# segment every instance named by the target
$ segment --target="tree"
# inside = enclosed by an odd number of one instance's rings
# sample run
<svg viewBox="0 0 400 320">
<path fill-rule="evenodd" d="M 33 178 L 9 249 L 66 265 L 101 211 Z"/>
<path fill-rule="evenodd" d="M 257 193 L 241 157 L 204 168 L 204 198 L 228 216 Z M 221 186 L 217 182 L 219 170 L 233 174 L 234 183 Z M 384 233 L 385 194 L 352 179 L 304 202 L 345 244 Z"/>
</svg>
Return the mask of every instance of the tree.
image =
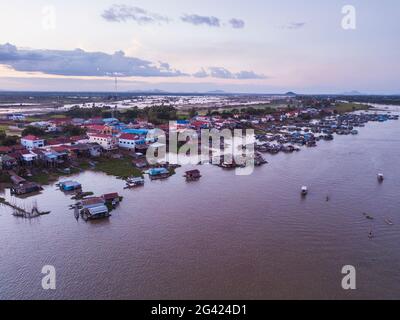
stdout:
<svg viewBox="0 0 400 320">
<path fill-rule="evenodd" d="M 140 111 L 138 107 L 134 107 L 127 110 L 126 111 L 123 115 L 124 116 L 126 120 L 133 120 L 137 118 L 140 114 Z"/>
<path fill-rule="evenodd" d="M 17 144 L 19 139 L 19 137 L 17 136 L 6 136 L 5 138 L 0 141 L 1 145 L 4 146 L 13 146 Z"/>
<path fill-rule="evenodd" d="M 22 135 L 22 136 L 33 135 L 37 136 L 41 136 L 45 135 L 45 131 L 42 129 L 37 127 L 31 126 L 29 126 L 23 130 Z"/>
<path fill-rule="evenodd" d="M 176 120 L 177 118 L 177 111 L 174 107 L 170 106 L 165 106 L 159 105 L 161 106 L 153 106 L 145 109 L 144 112 L 146 113 L 148 121 L 155 124 L 161 124 L 167 122 L 171 120 Z"/>
<path fill-rule="evenodd" d="M 194 107 L 190 109 L 189 112 L 189 118 L 192 118 L 198 115 L 198 113 L 196 109 L 196 107 L 195 109 Z"/>
<path fill-rule="evenodd" d="M 62 132 L 66 135 L 71 136 L 78 136 L 83 135 L 86 133 L 86 129 L 76 126 L 69 124 L 71 125 L 67 125 L 62 128 Z"/>
</svg>

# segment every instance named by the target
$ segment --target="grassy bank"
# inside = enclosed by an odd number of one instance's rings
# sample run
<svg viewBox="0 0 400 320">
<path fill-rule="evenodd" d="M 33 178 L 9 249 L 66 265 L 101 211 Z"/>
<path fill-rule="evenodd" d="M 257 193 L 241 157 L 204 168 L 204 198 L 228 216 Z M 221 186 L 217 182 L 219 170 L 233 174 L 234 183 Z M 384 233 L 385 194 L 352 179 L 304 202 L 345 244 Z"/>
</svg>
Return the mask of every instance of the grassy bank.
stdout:
<svg viewBox="0 0 400 320">
<path fill-rule="evenodd" d="M 109 175 L 115 176 L 119 178 L 125 178 L 133 176 L 136 177 L 141 177 L 143 173 L 132 165 L 132 159 L 125 157 L 121 159 L 117 159 L 101 158 L 96 161 L 95 171 L 100 171 L 105 173 Z"/>
<path fill-rule="evenodd" d="M 338 103 L 335 107 L 335 111 L 338 113 L 346 113 L 356 111 L 366 110 L 370 109 L 370 107 L 369 105 L 354 103 L 348 103 L 342 102 L 344 103 Z"/>
<path fill-rule="evenodd" d="M 80 170 L 76 168 L 70 168 L 70 173 L 68 174 L 64 172 L 62 172 L 56 169 L 48 170 L 45 172 L 42 171 L 33 173 L 32 177 L 25 178 L 29 181 L 35 182 L 41 185 L 48 185 L 59 180 L 62 177 L 67 177 L 71 175 L 76 174 L 80 172 Z"/>
</svg>

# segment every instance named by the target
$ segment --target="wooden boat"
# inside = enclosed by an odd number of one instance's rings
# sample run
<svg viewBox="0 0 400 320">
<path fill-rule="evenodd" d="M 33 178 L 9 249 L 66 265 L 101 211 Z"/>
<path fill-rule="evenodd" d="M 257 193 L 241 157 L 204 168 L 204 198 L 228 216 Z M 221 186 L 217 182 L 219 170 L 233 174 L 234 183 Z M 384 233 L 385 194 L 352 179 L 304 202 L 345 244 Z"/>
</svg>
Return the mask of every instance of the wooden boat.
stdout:
<svg viewBox="0 0 400 320">
<path fill-rule="evenodd" d="M 200 171 L 196 169 L 197 170 L 191 170 L 186 172 L 184 176 L 185 177 L 187 181 L 195 181 L 200 179 L 201 177 Z"/>
<path fill-rule="evenodd" d="M 373 217 L 366 213 L 363 213 L 363 214 L 366 218 L 366 219 L 370 220 L 374 220 L 374 217 Z"/>
<path fill-rule="evenodd" d="M 374 234 L 373 234 L 372 230 L 371 230 L 368 235 L 369 239 L 373 239 L 374 238 Z"/>
<path fill-rule="evenodd" d="M 391 226 L 395 224 L 389 219 L 385 219 L 385 221 L 384 219 L 385 223 Z"/>
</svg>

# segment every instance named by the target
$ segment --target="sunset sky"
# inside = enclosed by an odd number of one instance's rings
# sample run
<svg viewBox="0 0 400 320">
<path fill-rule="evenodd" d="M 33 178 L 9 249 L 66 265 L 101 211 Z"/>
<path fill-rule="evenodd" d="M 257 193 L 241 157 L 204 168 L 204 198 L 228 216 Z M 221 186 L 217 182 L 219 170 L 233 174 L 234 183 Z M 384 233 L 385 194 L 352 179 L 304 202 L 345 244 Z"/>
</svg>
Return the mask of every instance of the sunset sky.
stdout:
<svg viewBox="0 0 400 320">
<path fill-rule="evenodd" d="M 395 0 L 304 1 L 290 0 L 271 1 L 265 0 L 118 0 L 20 1 L 0 1 L 0 90 L 105 91 L 114 89 L 113 77 L 118 75 L 120 91 L 161 89 L 166 91 L 199 92 L 222 90 L 230 92 L 277 93 L 292 91 L 303 93 L 338 93 L 356 90 L 363 93 L 385 93 L 400 94 L 400 18 L 400 2 Z M 356 30 L 342 29 L 343 5 L 353 5 L 356 10 Z"/>
</svg>

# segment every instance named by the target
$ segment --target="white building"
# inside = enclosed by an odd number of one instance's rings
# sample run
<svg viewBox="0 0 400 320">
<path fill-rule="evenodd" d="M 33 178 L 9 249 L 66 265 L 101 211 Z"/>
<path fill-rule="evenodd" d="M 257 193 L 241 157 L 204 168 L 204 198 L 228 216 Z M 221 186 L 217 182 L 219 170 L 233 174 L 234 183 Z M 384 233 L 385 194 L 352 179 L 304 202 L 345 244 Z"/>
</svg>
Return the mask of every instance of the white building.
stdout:
<svg viewBox="0 0 400 320">
<path fill-rule="evenodd" d="M 29 163 L 28 164 L 33 162 L 33 161 L 37 160 L 38 157 L 37 154 L 31 151 L 29 153 L 27 152 L 23 154 L 22 153 L 22 157 L 25 163 Z"/>
<path fill-rule="evenodd" d="M 24 118 L 26 118 L 24 114 L 18 113 L 14 113 L 16 114 L 12 114 L 8 116 L 9 121 L 10 120 L 17 121 L 22 121 L 26 119 Z"/>
<path fill-rule="evenodd" d="M 23 145 L 26 149 L 31 150 L 35 148 L 40 148 L 44 146 L 45 142 L 45 140 L 37 137 L 33 135 L 29 135 L 22 138 L 21 139 L 21 145 Z"/>
<path fill-rule="evenodd" d="M 114 136 L 105 134 L 92 134 L 90 135 L 89 136 L 89 142 L 92 143 L 96 143 L 100 145 L 104 150 L 113 150 L 117 149 L 118 144 L 117 140 Z"/>
<path fill-rule="evenodd" d="M 120 135 L 118 139 L 118 146 L 121 148 L 129 150 L 135 150 L 136 145 L 136 141 L 139 139 L 138 136 L 131 134 L 127 133 L 123 133 L 125 134 Z"/>
</svg>

